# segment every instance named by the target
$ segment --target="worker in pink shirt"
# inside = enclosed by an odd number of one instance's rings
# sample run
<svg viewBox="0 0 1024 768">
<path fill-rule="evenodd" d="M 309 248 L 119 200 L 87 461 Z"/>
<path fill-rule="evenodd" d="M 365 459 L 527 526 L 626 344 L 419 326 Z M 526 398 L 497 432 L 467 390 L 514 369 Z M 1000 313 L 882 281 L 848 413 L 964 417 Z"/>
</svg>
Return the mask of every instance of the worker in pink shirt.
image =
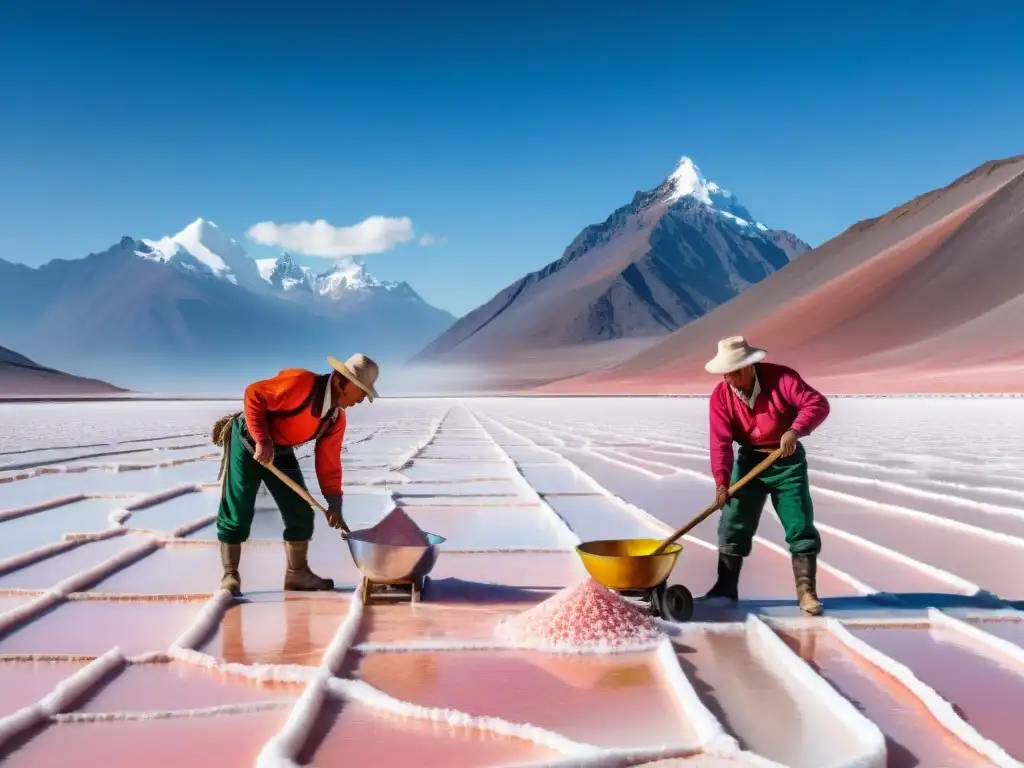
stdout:
<svg viewBox="0 0 1024 768">
<path fill-rule="evenodd" d="M 722 597 L 737 601 L 739 576 L 744 557 L 749 555 L 764 505 L 769 495 L 783 527 L 790 552 L 800 610 L 818 616 L 823 610 L 816 591 L 816 559 L 821 547 L 820 536 L 814 524 L 806 455 L 800 439 L 810 435 L 826 418 L 831 410 L 827 398 L 806 383 L 794 369 L 762 361 L 768 355 L 764 350 L 750 347 L 742 335 L 720 340 L 717 355 L 704 366 L 708 372 L 724 376 L 710 397 L 710 461 L 716 488 L 716 502 L 722 509 L 718 530 L 719 542 L 718 580 L 704 598 Z M 782 448 L 780 458 L 730 498 L 727 489 L 777 448 Z M 733 442 L 740 446 L 734 461 Z"/>
</svg>

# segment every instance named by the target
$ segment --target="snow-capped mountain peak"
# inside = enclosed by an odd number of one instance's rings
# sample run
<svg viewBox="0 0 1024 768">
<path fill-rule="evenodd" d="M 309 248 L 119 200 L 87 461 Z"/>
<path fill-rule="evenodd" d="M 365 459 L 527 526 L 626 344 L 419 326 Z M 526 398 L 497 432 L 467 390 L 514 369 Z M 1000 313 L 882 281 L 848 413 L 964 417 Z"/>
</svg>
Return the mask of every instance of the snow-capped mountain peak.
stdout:
<svg viewBox="0 0 1024 768">
<path fill-rule="evenodd" d="M 304 290 L 330 300 L 341 300 L 359 293 L 390 292 L 400 287 L 400 283 L 380 280 L 369 273 L 362 262 L 356 259 L 347 259 L 336 263 L 325 271 L 317 272 L 308 267 L 297 264 L 289 254 L 285 253 L 275 259 L 258 260 L 257 264 L 262 280 L 274 287 L 285 292 Z"/>
<path fill-rule="evenodd" d="M 213 222 L 198 218 L 176 234 L 156 240 L 143 239 L 142 243 L 150 250 L 135 252 L 141 257 L 174 264 L 189 271 L 209 274 L 236 284 L 252 288 L 262 284 L 256 263 L 249 257 L 244 248 L 226 234 Z"/>
<path fill-rule="evenodd" d="M 358 260 L 353 259 L 343 261 L 336 264 L 329 270 L 317 276 L 318 292 L 324 295 L 331 296 L 343 291 L 376 289 L 391 290 L 398 284 L 390 281 L 381 281 L 366 271 L 364 264 Z"/>
<path fill-rule="evenodd" d="M 690 197 L 709 207 L 741 227 L 755 227 L 761 231 L 767 231 L 767 227 L 753 219 L 751 215 L 732 193 L 706 178 L 690 157 L 682 156 L 675 170 L 668 177 L 663 185 L 665 202 L 672 204 L 686 197 Z"/>
</svg>

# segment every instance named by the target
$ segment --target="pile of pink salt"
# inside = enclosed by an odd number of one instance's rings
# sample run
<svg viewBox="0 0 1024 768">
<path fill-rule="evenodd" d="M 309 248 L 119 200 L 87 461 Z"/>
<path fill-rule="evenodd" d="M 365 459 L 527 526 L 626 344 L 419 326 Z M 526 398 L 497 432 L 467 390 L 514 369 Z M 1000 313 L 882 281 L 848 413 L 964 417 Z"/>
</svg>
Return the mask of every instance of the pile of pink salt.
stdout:
<svg viewBox="0 0 1024 768">
<path fill-rule="evenodd" d="M 499 623 L 496 632 L 500 638 L 514 645 L 524 647 L 549 647 L 554 650 L 578 650 L 627 649 L 632 646 L 647 646 L 660 637 L 660 631 L 652 619 L 634 604 L 588 577 L 584 580 L 561 591 L 533 608 Z"/>
<path fill-rule="evenodd" d="M 359 538 L 380 544 L 395 546 L 426 546 L 429 542 L 428 538 L 414 521 L 401 508 L 396 508 L 375 525 L 370 528 L 360 532 Z"/>
</svg>

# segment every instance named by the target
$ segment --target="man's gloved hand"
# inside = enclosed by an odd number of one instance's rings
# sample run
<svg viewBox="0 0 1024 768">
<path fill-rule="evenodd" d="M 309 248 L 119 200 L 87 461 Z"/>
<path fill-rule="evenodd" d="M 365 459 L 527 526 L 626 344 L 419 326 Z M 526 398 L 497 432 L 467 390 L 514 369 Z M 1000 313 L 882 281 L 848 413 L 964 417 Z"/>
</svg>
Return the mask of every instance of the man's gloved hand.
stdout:
<svg viewBox="0 0 1024 768">
<path fill-rule="evenodd" d="M 343 517 L 343 493 L 326 497 L 328 502 L 328 507 L 326 515 L 329 526 L 333 528 L 339 528 L 346 537 L 349 531 Z"/>
</svg>

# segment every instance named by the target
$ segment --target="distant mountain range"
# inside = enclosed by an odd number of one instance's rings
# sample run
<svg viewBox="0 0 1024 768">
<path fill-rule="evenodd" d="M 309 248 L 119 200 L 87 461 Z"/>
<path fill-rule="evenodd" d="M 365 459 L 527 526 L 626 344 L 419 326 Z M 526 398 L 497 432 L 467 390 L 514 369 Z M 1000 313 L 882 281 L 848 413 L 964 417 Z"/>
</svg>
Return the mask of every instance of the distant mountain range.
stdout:
<svg viewBox="0 0 1024 768">
<path fill-rule="evenodd" d="M 657 341 L 738 296 L 811 248 L 794 234 L 762 225 L 730 192 L 707 180 L 690 158 L 683 157 L 675 171 L 654 189 L 637 192 L 629 203 L 615 210 L 604 222 L 585 227 L 557 260 L 511 284 L 481 306 L 461 318 L 414 357 L 421 364 L 509 365 L 524 371 L 523 366 L 561 367 L 565 374 L 581 359 L 584 366 L 604 360 L 609 346 L 597 342 L 616 341 L 619 356 Z M 574 355 L 565 356 L 562 351 L 571 348 Z"/>
<path fill-rule="evenodd" d="M 35 396 L 44 397 L 77 395 L 117 394 L 126 390 L 98 380 L 79 377 L 57 370 L 41 366 L 32 360 L 4 347 L 0 347 L 0 396 Z"/>
<path fill-rule="evenodd" d="M 0 260 L 0 333 L 33 358 L 156 392 L 231 392 L 254 378 L 272 375 L 281 368 L 299 365 L 325 370 L 327 353 L 342 358 L 360 350 L 383 363 L 403 361 L 455 321 L 452 315 L 425 302 L 408 284 L 375 280 L 358 261 L 347 261 L 319 274 L 296 265 L 287 254 L 269 262 L 257 262 L 213 223 L 199 218 L 176 235 L 156 240 L 125 238 L 105 251 L 74 260 L 56 259 L 35 269 Z"/>
<path fill-rule="evenodd" d="M 1024 386 L 1024 155 L 986 163 L 942 188 L 925 193 L 879 217 L 860 222 L 714 310 L 624 361 L 568 379 L 552 368 L 538 393 L 706 393 L 715 380 L 703 371 L 703 362 L 714 354 L 717 339 L 736 334 L 746 335 L 751 343 L 768 348 L 770 359 L 794 366 L 824 391 L 839 393 L 1022 393 Z"/>
</svg>

